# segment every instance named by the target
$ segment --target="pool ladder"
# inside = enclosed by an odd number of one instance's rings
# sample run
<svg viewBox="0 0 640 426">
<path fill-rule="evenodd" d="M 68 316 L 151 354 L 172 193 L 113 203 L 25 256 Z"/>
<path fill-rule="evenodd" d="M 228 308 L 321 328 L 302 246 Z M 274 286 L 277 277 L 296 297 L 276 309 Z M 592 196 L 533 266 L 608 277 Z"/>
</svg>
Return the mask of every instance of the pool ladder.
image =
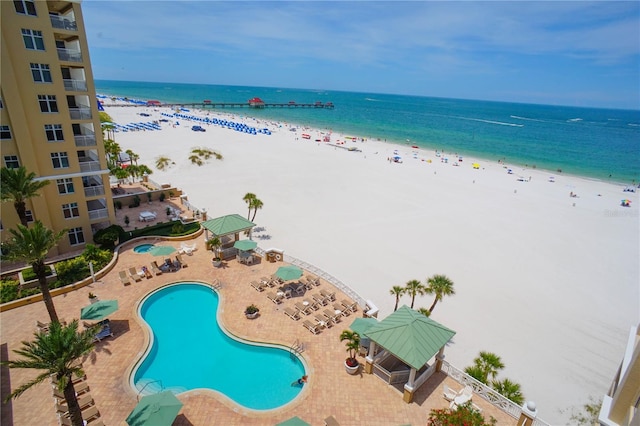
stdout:
<svg viewBox="0 0 640 426">
<path fill-rule="evenodd" d="M 291 357 L 298 356 L 304 351 L 304 344 L 299 341 L 299 339 L 296 339 L 294 343 L 290 346 L 290 353 Z"/>
</svg>

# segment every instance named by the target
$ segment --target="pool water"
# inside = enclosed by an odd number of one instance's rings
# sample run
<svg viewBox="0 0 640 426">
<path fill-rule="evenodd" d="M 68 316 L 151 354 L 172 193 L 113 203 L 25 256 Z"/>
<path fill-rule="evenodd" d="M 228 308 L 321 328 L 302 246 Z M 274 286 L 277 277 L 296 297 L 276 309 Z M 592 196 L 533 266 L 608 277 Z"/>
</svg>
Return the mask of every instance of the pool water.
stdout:
<svg viewBox="0 0 640 426">
<path fill-rule="evenodd" d="M 287 348 L 261 345 L 237 340 L 228 336 L 218 325 L 216 317 L 219 300 L 218 295 L 208 286 L 197 283 L 182 283 L 166 287 L 149 295 L 140 305 L 139 314 L 153 331 L 153 345 L 133 373 L 133 385 L 139 390 L 154 381 L 161 384 L 161 388 L 182 391 L 205 388 L 220 392 L 243 407 L 256 410 L 265 410 L 277 408 L 293 400 L 301 391 L 303 387 L 290 385 L 306 373 L 300 357 L 291 354 Z"/>
<path fill-rule="evenodd" d="M 136 253 L 146 253 L 150 251 L 154 246 L 153 244 L 142 244 L 135 247 L 134 247 L 133 251 Z"/>
</svg>

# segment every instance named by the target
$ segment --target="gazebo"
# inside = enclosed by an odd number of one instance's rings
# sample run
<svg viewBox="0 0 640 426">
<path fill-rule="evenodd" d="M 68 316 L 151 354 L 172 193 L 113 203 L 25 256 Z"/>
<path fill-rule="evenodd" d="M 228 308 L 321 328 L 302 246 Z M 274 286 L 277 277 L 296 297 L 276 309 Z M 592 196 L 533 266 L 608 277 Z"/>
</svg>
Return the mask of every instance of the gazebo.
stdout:
<svg viewBox="0 0 640 426">
<path fill-rule="evenodd" d="M 248 231 L 251 236 L 251 231 L 255 224 L 248 220 L 237 214 L 231 214 L 202 222 L 201 224 L 205 230 L 205 240 L 218 236 L 223 243 L 223 249 L 226 249 L 228 245 L 232 246 L 240 237 L 240 233 Z M 236 249 L 233 249 L 235 255 Z M 223 237 L 230 237 L 226 239 Z M 211 233 L 211 238 L 209 235 Z"/>
<path fill-rule="evenodd" d="M 435 372 L 441 369 L 445 345 L 449 342 L 456 332 L 404 305 L 383 320 L 365 331 L 364 336 L 370 339 L 370 346 L 366 357 L 365 372 L 375 374 L 392 385 L 404 382 L 404 401 L 408 403 L 412 401 L 414 392 Z M 435 361 L 431 364 L 427 363 L 435 356 Z"/>
</svg>

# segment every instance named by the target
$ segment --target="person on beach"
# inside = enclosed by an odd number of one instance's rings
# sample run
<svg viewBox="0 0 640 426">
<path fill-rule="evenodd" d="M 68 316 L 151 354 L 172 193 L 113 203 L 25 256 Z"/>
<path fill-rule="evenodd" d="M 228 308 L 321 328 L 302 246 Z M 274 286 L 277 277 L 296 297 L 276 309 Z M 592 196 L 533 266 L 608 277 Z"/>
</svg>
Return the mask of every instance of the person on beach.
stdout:
<svg viewBox="0 0 640 426">
<path fill-rule="evenodd" d="M 307 382 L 308 378 L 308 376 L 307 375 L 303 375 L 303 376 L 292 383 L 291 386 L 302 386 Z"/>
</svg>

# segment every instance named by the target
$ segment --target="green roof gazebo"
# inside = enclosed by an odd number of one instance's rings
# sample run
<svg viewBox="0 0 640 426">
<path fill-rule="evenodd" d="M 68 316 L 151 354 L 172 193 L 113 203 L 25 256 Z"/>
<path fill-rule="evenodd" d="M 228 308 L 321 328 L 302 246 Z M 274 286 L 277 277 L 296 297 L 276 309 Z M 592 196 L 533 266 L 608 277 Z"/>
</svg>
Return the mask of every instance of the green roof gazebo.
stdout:
<svg viewBox="0 0 640 426">
<path fill-rule="evenodd" d="M 217 236 L 223 243 L 223 254 L 226 249 L 233 248 L 233 243 L 239 240 L 240 233 L 248 231 L 250 237 L 252 228 L 256 226 L 254 223 L 237 214 L 231 214 L 202 222 L 201 224 L 205 230 L 205 241 Z M 225 239 L 224 236 L 230 236 L 233 235 L 233 239 Z M 209 232 L 213 235 L 210 237 Z M 236 250 L 234 249 L 234 255 Z"/>
<path fill-rule="evenodd" d="M 445 345 L 449 342 L 456 332 L 404 305 L 378 323 L 367 329 L 364 334 L 371 342 L 366 359 L 365 372 L 370 373 L 375 372 L 376 375 L 392 384 L 400 383 L 406 380 L 404 387 L 404 401 L 408 403 L 412 401 L 414 392 L 434 373 L 441 370 L 444 349 Z M 431 365 L 427 364 L 435 355 L 437 360 Z M 384 349 L 376 354 L 376 346 Z"/>
</svg>

